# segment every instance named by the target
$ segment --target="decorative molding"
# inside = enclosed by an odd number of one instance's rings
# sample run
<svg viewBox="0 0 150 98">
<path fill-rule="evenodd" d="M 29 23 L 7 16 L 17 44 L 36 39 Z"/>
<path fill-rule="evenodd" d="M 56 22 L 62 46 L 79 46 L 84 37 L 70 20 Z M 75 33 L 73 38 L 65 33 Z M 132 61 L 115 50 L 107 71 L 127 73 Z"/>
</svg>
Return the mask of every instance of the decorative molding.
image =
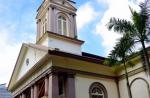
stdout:
<svg viewBox="0 0 150 98">
<path fill-rule="evenodd" d="M 141 68 L 138 68 L 129 72 L 128 73 L 129 78 L 130 77 L 142 72 L 145 72 L 145 69 L 143 67 L 139 67 Z M 118 79 L 121 80 L 125 78 L 125 74 L 118 76 Z"/>
<path fill-rule="evenodd" d="M 40 44 L 43 40 L 44 38 L 49 36 L 53 38 L 56 38 L 69 41 L 70 42 L 75 43 L 81 45 L 85 42 L 84 41 L 73 38 L 62 35 L 49 31 L 46 31 L 45 35 L 44 33 L 43 36 L 39 39 L 40 40 L 36 42 L 36 44 Z"/>
<path fill-rule="evenodd" d="M 80 74 L 93 76 L 103 78 L 112 79 L 116 79 L 117 77 L 106 75 L 100 74 L 89 72 L 88 72 L 77 70 L 65 68 L 60 67 L 56 66 L 52 66 L 51 68 L 52 72 L 58 73 L 59 72 L 65 72 L 69 74 L 70 76 L 76 74 Z"/>
<path fill-rule="evenodd" d="M 13 94 L 13 96 L 17 96 L 18 95 L 22 92 L 26 90 L 27 88 L 32 87 L 35 85 L 36 85 L 37 82 L 41 79 L 47 76 L 47 74 L 51 74 L 51 73 L 50 69 L 47 69 L 46 71 L 42 73 L 37 77 L 31 81 L 27 84 L 23 83 L 26 85 L 22 85 L 22 87 Z"/>
<path fill-rule="evenodd" d="M 104 97 L 102 98 L 108 98 L 108 95 L 107 90 L 104 85 L 98 82 L 93 82 L 95 83 L 92 83 L 89 89 L 89 95 L 90 97 L 88 98 L 92 98 L 92 94 L 91 96 L 93 90 L 95 87 L 100 89 L 100 91 L 101 89 L 104 94 Z"/>
</svg>

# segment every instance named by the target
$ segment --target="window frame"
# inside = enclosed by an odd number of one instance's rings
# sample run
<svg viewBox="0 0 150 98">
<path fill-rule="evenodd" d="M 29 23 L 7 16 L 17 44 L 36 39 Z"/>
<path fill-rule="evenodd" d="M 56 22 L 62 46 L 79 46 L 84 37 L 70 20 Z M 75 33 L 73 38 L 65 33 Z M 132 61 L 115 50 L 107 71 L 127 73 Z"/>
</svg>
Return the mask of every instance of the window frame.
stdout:
<svg viewBox="0 0 150 98">
<path fill-rule="evenodd" d="M 93 95 L 97 95 L 98 96 L 99 95 L 104 97 L 102 98 L 108 98 L 107 90 L 106 89 L 103 84 L 102 84 L 98 82 L 93 82 L 95 83 L 92 83 L 89 89 L 89 95 L 90 97 L 88 98 L 92 98 Z M 93 93 L 93 89 L 96 88 L 97 88 L 101 90 L 102 92 L 102 94 L 99 94 Z"/>
<path fill-rule="evenodd" d="M 69 36 L 68 27 L 68 18 L 67 17 L 63 15 L 59 15 L 57 19 L 57 24 L 58 34 L 64 35 L 65 36 Z M 64 24 L 66 25 L 66 31 L 65 33 Z M 60 23 L 60 24 L 59 25 L 59 23 Z M 59 27 L 60 26 L 62 27 Z M 61 30 L 60 31 L 60 29 L 61 29 Z"/>
</svg>

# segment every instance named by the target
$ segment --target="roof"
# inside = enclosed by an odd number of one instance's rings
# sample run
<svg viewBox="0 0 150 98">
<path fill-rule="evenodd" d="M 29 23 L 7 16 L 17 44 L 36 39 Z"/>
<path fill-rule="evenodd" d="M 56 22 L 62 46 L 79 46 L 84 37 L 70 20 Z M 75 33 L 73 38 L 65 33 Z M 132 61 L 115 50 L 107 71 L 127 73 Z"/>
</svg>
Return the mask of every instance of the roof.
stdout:
<svg viewBox="0 0 150 98">
<path fill-rule="evenodd" d="M 76 59 L 90 62 L 95 63 L 103 64 L 103 62 L 104 62 L 106 58 L 101 56 L 96 55 L 84 52 L 83 51 L 81 55 L 79 55 L 75 54 L 66 52 L 51 48 L 49 48 L 45 46 L 34 44 L 31 43 L 27 44 L 23 44 L 24 46 L 29 47 L 30 47 L 40 50 L 47 52 L 51 55 L 55 55 L 60 56 L 68 57 Z"/>
<path fill-rule="evenodd" d="M 12 98 L 10 91 L 9 93 L 5 85 L 7 84 L 0 84 L 0 98 Z"/>
<path fill-rule="evenodd" d="M 50 55 L 54 55 L 66 57 L 72 58 L 84 61 L 95 63 L 99 64 L 103 64 L 103 63 L 105 59 L 106 58 L 95 55 L 83 52 L 82 51 L 82 55 L 79 55 L 65 52 L 57 50 L 50 50 L 48 51 Z"/>
<path fill-rule="evenodd" d="M 80 55 L 66 52 L 57 50 L 57 49 L 50 48 L 45 46 L 34 44 L 30 44 L 32 43 L 26 44 L 24 43 L 22 46 L 22 47 L 19 54 L 18 58 L 16 62 L 16 64 L 13 71 L 11 78 L 9 82 L 8 89 L 10 89 L 12 85 L 13 82 L 11 82 L 16 80 L 13 79 L 15 74 L 16 74 L 17 69 L 18 69 L 20 64 L 19 63 L 19 62 L 24 54 L 25 50 L 28 48 L 33 48 L 47 53 L 43 58 L 44 60 L 46 55 L 46 59 L 48 55 L 52 55 L 57 56 L 70 58 L 75 59 L 80 61 L 84 61 L 86 62 L 98 64 L 106 66 L 106 65 L 103 64 L 103 63 L 105 59 L 104 57 L 99 56 L 84 52 L 83 51 L 81 55 Z M 78 41 L 81 42 L 82 44 L 82 41 Z M 71 40 L 73 40 L 72 38 Z"/>
</svg>

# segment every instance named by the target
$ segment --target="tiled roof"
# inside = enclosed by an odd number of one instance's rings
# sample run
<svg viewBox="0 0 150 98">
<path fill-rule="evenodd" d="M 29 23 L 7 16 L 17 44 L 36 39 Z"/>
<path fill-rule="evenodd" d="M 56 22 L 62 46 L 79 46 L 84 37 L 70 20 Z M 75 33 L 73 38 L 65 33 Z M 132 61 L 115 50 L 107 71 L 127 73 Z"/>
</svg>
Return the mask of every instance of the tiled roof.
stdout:
<svg viewBox="0 0 150 98">
<path fill-rule="evenodd" d="M 6 84 L 0 84 L 0 98 L 12 98 L 11 95 L 10 91 L 9 93 L 8 91 L 5 85 Z"/>
</svg>

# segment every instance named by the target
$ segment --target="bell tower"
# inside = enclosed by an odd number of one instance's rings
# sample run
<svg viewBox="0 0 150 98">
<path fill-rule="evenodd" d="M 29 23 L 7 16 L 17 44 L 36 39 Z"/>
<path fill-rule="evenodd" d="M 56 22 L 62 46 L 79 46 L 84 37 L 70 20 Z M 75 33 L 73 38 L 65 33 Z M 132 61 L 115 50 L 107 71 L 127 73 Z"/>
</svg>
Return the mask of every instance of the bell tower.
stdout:
<svg viewBox="0 0 150 98">
<path fill-rule="evenodd" d="M 37 32 L 36 43 L 39 44 L 48 46 L 50 48 L 55 48 L 62 51 L 74 53 L 81 54 L 81 46 L 83 43 L 83 41 L 77 39 L 77 34 L 76 17 L 76 12 L 77 10 L 75 6 L 75 2 L 71 0 L 43 0 L 43 2 L 39 8 L 38 7 L 36 19 L 37 19 Z M 73 48 L 68 50 L 69 46 Z"/>
</svg>

